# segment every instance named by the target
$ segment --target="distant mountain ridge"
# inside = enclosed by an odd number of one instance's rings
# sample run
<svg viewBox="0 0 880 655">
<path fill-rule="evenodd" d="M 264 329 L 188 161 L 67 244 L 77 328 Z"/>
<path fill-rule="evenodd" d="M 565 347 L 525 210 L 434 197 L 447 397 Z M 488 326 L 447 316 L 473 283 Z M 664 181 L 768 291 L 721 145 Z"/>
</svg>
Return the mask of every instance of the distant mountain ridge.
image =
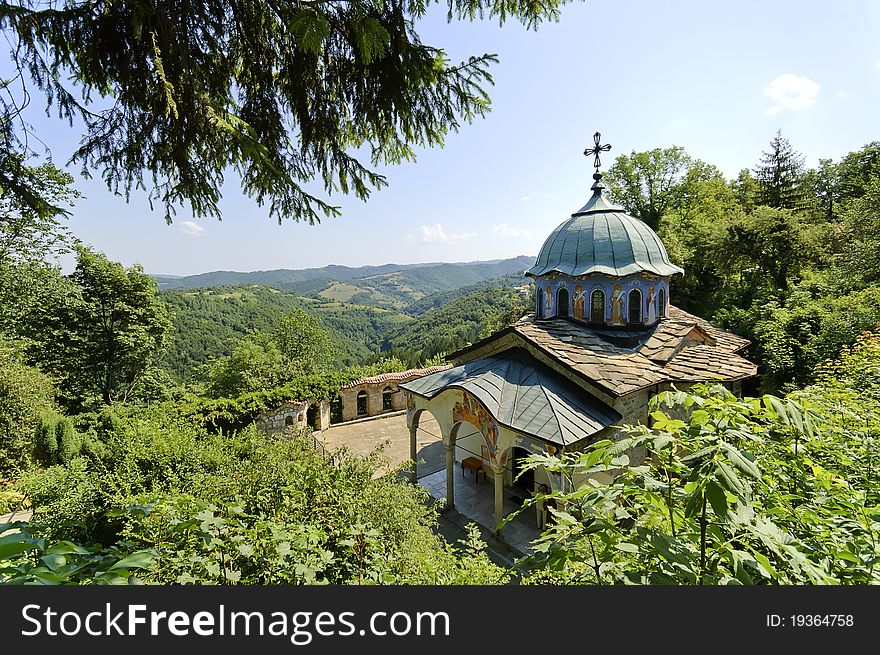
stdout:
<svg viewBox="0 0 880 655">
<path fill-rule="evenodd" d="M 389 308 L 400 310 L 426 297 L 480 284 L 495 278 L 513 276 L 521 278 L 525 270 L 533 264 L 535 258 L 529 255 L 506 259 L 457 263 L 389 264 L 375 266 L 351 267 L 336 265 L 306 269 L 282 269 L 248 272 L 218 271 L 171 279 L 166 276 L 154 276 L 161 291 L 186 290 L 220 287 L 259 285 L 296 293 L 304 297 Z"/>
<path fill-rule="evenodd" d="M 371 266 L 351 267 L 340 265 L 329 265 L 318 268 L 292 269 L 276 269 L 247 272 L 227 271 L 215 271 L 186 276 L 152 275 L 161 289 L 209 288 L 219 286 L 248 285 L 255 284 L 280 287 L 303 282 L 328 279 L 343 281 L 385 275 L 412 269 L 429 268 L 438 268 L 444 271 L 460 268 L 491 272 L 486 279 L 516 272 L 521 266 L 523 271 L 534 263 L 535 257 L 522 255 L 514 258 L 454 263 L 437 262 L 406 264 L 388 264 Z"/>
</svg>

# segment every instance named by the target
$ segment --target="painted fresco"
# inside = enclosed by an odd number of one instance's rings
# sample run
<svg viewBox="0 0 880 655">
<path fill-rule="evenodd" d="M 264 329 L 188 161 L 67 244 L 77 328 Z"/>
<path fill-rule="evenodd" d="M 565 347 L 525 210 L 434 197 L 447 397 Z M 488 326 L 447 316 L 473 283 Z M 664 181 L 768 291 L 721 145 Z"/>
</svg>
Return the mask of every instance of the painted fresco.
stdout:
<svg viewBox="0 0 880 655">
<path fill-rule="evenodd" d="M 467 391 L 462 391 L 463 400 L 454 404 L 452 412 L 453 424 L 464 422 L 471 424 L 480 431 L 487 448 L 490 460 L 499 465 L 504 465 L 507 458 L 507 451 L 501 454 L 499 462 L 497 448 L 499 429 L 496 421 L 481 403 Z"/>
<path fill-rule="evenodd" d="M 585 306 L 585 298 L 583 286 L 578 284 L 575 288 L 573 296 L 573 315 L 575 319 L 583 321 L 584 320 Z"/>
<path fill-rule="evenodd" d="M 622 286 L 619 284 L 614 284 L 612 288 L 612 292 L 610 300 L 611 304 L 611 325 L 625 325 L 624 302 Z"/>
<path fill-rule="evenodd" d="M 572 296 L 572 315 L 576 320 L 589 321 L 587 296 L 595 289 L 601 289 L 605 294 L 605 319 L 614 325 L 627 325 L 629 315 L 628 298 L 631 290 L 639 289 L 644 303 L 641 308 L 642 322 L 649 325 L 657 321 L 663 314 L 664 307 L 660 305 L 668 301 L 669 278 L 640 273 L 621 278 L 595 274 L 582 278 L 573 278 L 559 274 L 544 276 L 536 280 L 544 298 L 544 318 L 554 317 L 553 300 L 560 288 L 566 288 Z"/>
<path fill-rule="evenodd" d="M 647 324 L 652 324 L 658 319 L 657 298 L 654 285 L 649 285 L 647 293 L 645 295 L 645 310 L 644 319 Z"/>
</svg>

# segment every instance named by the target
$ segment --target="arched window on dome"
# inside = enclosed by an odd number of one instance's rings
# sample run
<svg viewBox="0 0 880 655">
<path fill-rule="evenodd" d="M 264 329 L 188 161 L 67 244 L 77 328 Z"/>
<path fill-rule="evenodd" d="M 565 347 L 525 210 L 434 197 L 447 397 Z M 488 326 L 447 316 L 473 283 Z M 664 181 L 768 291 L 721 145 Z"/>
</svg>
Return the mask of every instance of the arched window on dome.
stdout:
<svg viewBox="0 0 880 655">
<path fill-rule="evenodd" d="M 628 296 L 628 320 L 629 324 L 642 323 L 642 309 L 641 305 L 642 301 L 642 295 L 639 289 L 632 289 Z"/>
<path fill-rule="evenodd" d="M 565 317 L 569 316 L 569 293 L 566 287 L 560 287 L 557 293 L 557 316 L 561 317 Z"/>
<path fill-rule="evenodd" d="M 599 289 L 595 289 L 591 294 L 590 311 L 590 323 L 605 323 L 605 294 L 603 290 Z"/>
<path fill-rule="evenodd" d="M 665 289 L 661 287 L 659 291 L 658 302 L 658 314 L 660 318 L 666 318 L 666 294 Z"/>
<path fill-rule="evenodd" d="M 536 317 L 540 319 L 544 317 L 544 310 L 543 312 L 544 304 L 544 294 L 543 289 L 539 288 L 538 287 L 536 295 Z"/>
</svg>

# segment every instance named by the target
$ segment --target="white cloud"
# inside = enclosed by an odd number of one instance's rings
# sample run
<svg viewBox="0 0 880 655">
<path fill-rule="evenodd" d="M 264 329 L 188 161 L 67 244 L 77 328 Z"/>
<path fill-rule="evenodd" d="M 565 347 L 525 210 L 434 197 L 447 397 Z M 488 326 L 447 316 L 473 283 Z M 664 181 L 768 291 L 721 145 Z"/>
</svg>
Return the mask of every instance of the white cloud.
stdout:
<svg viewBox="0 0 880 655">
<path fill-rule="evenodd" d="M 822 85 L 804 76 L 798 76 L 788 73 L 776 78 L 765 87 L 763 93 L 772 100 L 774 104 L 766 110 L 768 114 L 774 114 L 786 109 L 795 110 L 806 109 L 815 104 L 815 99 Z"/>
<path fill-rule="evenodd" d="M 477 236 L 477 233 L 464 233 L 447 235 L 444 231 L 442 225 L 438 223 L 433 226 L 420 225 L 419 230 L 419 235 L 422 242 L 430 244 L 453 244 L 463 240 Z"/>
<path fill-rule="evenodd" d="M 510 227 L 505 223 L 494 226 L 494 232 L 501 237 L 517 238 L 524 237 L 530 237 L 531 233 L 526 229 Z"/>
<path fill-rule="evenodd" d="M 524 196 L 521 196 L 520 200 L 527 202 L 533 199 L 540 198 L 545 198 L 549 197 L 549 194 L 545 193 L 531 192 Z"/>
<path fill-rule="evenodd" d="M 183 234 L 191 236 L 200 236 L 205 233 L 205 228 L 193 221 L 183 221 L 179 224 L 180 230 Z"/>
</svg>

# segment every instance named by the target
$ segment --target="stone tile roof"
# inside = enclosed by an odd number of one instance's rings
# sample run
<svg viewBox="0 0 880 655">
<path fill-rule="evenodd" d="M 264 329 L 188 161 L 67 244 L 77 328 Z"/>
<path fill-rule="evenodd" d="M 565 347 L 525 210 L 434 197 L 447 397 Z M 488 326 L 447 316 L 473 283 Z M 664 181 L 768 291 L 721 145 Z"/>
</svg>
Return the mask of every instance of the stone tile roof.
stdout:
<svg viewBox="0 0 880 655">
<path fill-rule="evenodd" d="M 525 434 L 538 435 L 544 440 L 564 446 L 574 443 L 594 434 L 618 421 L 622 416 L 615 410 L 591 395 L 583 393 L 579 387 L 537 360 L 522 349 L 512 348 L 500 353 L 401 384 L 401 388 L 429 399 L 448 388 L 461 388 L 477 398 L 500 424 Z"/>
<path fill-rule="evenodd" d="M 728 382 L 756 375 L 757 366 L 736 353 L 749 344 L 747 340 L 715 327 L 706 321 L 670 306 L 669 316 L 651 330 L 641 332 L 641 340 L 624 345 L 609 336 L 610 332 L 592 330 L 589 326 L 567 319 L 536 320 L 532 317 L 526 317 L 506 330 L 505 334 L 512 332 L 571 370 L 615 396 L 621 396 L 657 384 L 667 383 L 707 381 L 719 377 Z M 494 340 L 494 336 L 452 355 L 462 362 L 472 350 L 477 357 L 482 346 Z M 629 331 L 626 338 L 632 340 Z"/>
<path fill-rule="evenodd" d="M 345 389 L 351 388 L 363 384 L 374 384 L 386 382 L 398 382 L 424 376 L 449 369 L 452 365 L 444 365 L 442 366 L 435 366 L 419 369 L 410 369 L 405 371 L 385 373 L 375 376 L 361 378 L 349 383 L 341 388 Z"/>
</svg>

